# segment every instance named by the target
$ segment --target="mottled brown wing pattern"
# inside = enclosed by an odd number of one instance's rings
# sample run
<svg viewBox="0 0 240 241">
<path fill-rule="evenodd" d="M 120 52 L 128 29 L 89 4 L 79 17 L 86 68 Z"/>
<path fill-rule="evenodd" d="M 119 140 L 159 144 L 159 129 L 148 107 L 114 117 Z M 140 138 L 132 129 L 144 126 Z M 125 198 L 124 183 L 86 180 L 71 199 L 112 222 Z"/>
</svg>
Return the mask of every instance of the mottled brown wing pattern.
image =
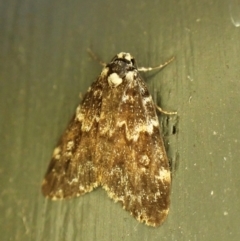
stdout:
<svg viewBox="0 0 240 241">
<path fill-rule="evenodd" d="M 97 152 L 103 153 L 99 162 L 99 173 L 101 176 L 101 184 L 108 193 L 110 197 L 116 201 L 120 201 L 125 209 L 131 213 L 137 220 L 152 226 L 160 225 L 165 219 L 168 213 L 170 201 L 169 199 L 170 191 L 171 179 L 168 160 L 165 151 L 163 142 L 160 135 L 158 118 L 157 117 L 154 104 L 144 82 L 143 82 L 137 71 L 133 75 L 127 76 L 123 81 L 121 85 L 117 86 L 114 90 L 110 88 L 104 92 L 103 104 L 99 124 L 99 137 L 97 145 Z"/>
<path fill-rule="evenodd" d="M 42 185 L 42 191 L 44 195 L 52 199 L 59 199 L 80 196 L 98 186 L 102 186 L 113 200 L 121 202 L 124 209 L 128 211 L 139 221 L 152 226 L 158 226 L 164 221 L 169 211 L 171 178 L 168 161 L 163 142 L 160 134 L 159 125 L 154 103 L 135 65 L 135 61 L 130 54 L 122 52 L 115 56 L 110 63 L 105 66 L 96 82 L 90 87 L 81 104 L 77 109 L 75 115 L 54 151 L 49 167 Z"/>
<path fill-rule="evenodd" d="M 95 160 L 95 149 L 97 142 L 98 123 L 101 110 L 102 96 L 105 81 L 101 76 L 91 85 L 82 102 L 77 109 L 73 118 L 70 122 L 66 130 L 55 149 L 42 185 L 42 191 L 44 195 L 52 199 L 59 199 L 75 197 L 91 191 L 93 188 L 99 185 L 98 181 L 98 177 Z"/>
</svg>

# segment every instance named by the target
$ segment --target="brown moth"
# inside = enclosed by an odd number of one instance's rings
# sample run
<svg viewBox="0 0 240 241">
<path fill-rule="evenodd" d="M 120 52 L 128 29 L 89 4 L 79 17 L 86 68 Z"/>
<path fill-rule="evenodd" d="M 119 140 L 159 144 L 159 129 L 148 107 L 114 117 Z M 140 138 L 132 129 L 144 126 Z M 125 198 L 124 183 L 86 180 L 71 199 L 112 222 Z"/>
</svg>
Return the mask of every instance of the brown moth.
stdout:
<svg viewBox="0 0 240 241">
<path fill-rule="evenodd" d="M 163 223 L 169 211 L 171 183 L 171 175 L 168 160 L 161 135 L 155 105 L 145 83 L 141 77 L 138 71 L 149 71 L 153 68 L 137 68 L 134 58 L 128 53 L 121 52 L 114 57 L 111 62 L 105 65 L 100 75 L 88 90 L 81 103 L 77 108 L 74 116 L 55 149 L 42 185 L 42 191 L 43 195 L 53 200 L 77 197 L 92 191 L 96 187 L 101 186 L 106 190 L 110 198 L 121 203 L 124 209 L 128 211 L 139 221 L 151 226 L 157 226 Z M 172 61 L 171 60 L 155 68 L 162 68 Z"/>
</svg>

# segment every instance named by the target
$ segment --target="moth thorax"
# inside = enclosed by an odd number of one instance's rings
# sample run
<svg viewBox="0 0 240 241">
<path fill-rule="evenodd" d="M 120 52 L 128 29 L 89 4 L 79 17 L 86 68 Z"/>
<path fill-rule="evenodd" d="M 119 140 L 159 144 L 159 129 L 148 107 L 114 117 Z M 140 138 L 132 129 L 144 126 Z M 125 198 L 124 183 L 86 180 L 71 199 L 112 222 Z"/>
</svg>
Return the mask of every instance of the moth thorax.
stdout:
<svg viewBox="0 0 240 241">
<path fill-rule="evenodd" d="M 123 79 L 120 77 L 119 76 L 117 73 L 113 73 L 109 75 L 108 80 L 108 84 L 112 87 L 116 87 L 122 83 Z"/>
</svg>

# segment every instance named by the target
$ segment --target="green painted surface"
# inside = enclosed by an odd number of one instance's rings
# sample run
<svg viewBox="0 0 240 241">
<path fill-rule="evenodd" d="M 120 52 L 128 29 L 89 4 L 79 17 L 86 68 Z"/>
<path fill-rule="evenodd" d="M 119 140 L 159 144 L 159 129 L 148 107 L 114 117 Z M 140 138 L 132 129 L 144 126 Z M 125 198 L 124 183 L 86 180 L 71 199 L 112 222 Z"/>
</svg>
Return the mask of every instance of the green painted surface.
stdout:
<svg viewBox="0 0 240 241">
<path fill-rule="evenodd" d="M 141 240 L 196 240 L 213 241 L 239 240 L 240 236 L 240 187 L 240 150 L 239 146 L 240 138 L 240 57 L 240 29 L 232 25 L 228 2 L 224 1 L 155 1 L 67 1 L 41 0 L 5 1 L 1 0 L 0 5 L 0 189 L 0 224 L 1 240 L 85 240 L 115 241 L 122 240 L 130 241 Z M 79 93 L 84 93 L 102 68 L 90 58 L 86 51 L 89 46 L 104 60 L 109 61 L 117 52 L 124 51 L 132 53 L 137 59 L 139 66 L 154 66 L 174 55 L 177 60 L 160 72 L 145 75 L 151 92 L 156 98 L 159 105 L 166 110 L 178 110 L 177 134 L 167 136 L 166 140 L 169 144 L 169 156 L 178 167 L 174 170 L 170 213 L 166 222 L 160 228 L 152 228 L 138 223 L 117 204 L 113 203 L 101 188 L 80 198 L 59 202 L 48 201 L 41 195 L 40 186 L 54 147 L 77 106 Z M 176 121 L 171 117 L 168 124 L 163 116 L 164 131 Z"/>
</svg>

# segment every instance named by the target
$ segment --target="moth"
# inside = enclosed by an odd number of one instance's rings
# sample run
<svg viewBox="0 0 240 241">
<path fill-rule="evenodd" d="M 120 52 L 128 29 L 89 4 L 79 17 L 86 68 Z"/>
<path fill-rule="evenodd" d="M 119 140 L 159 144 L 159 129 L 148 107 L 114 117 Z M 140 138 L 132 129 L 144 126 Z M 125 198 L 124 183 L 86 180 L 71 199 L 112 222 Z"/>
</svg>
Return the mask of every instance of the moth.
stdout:
<svg viewBox="0 0 240 241">
<path fill-rule="evenodd" d="M 81 196 L 99 186 L 106 190 L 111 199 L 122 204 L 123 208 L 139 221 L 151 226 L 157 226 L 163 223 L 169 211 L 171 183 L 171 176 L 169 164 L 160 131 L 158 118 L 156 112 L 156 106 L 139 72 L 162 68 L 174 59 L 172 59 L 155 68 L 138 68 L 135 59 L 128 53 L 120 52 L 107 64 L 103 64 L 103 69 L 100 75 L 88 90 L 54 151 L 42 185 L 42 191 L 43 195 L 53 200 L 65 199 Z"/>
</svg>

